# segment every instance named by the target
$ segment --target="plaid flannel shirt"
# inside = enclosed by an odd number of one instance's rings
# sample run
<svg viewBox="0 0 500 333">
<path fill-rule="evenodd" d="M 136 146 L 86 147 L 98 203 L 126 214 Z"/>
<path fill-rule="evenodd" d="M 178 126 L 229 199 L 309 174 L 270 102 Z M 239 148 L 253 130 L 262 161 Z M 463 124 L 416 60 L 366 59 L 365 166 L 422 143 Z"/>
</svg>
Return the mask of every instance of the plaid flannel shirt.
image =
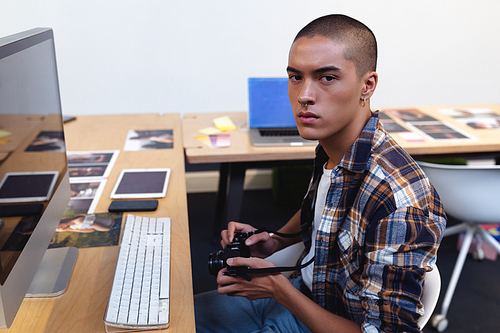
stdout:
<svg viewBox="0 0 500 333">
<path fill-rule="evenodd" d="M 435 265 L 437 251 L 446 223 L 446 218 L 440 199 L 424 173 L 406 151 L 399 146 L 382 127 L 375 111 L 360 135 L 332 173 L 330 186 L 316 239 L 312 294 L 315 302 L 331 312 L 361 324 L 363 332 L 420 332 L 417 321 L 423 313 L 421 299 L 424 273 Z M 314 213 L 314 203 L 318 182 L 322 173 L 322 168 L 328 158 L 320 144 L 316 150 L 315 167 L 309 190 L 303 202 L 301 216 L 302 228 L 306 228 Z M 307 249 L 311 246 L 311 228 L 303 237 Z"/>
</svg>

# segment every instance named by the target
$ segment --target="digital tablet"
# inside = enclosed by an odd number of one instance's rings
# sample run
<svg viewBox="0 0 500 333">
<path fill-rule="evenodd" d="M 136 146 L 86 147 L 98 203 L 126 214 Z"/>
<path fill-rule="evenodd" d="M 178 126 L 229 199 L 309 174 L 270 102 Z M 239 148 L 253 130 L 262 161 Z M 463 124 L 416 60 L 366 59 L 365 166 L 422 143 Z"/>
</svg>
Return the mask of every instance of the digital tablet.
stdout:
<svg viewBox="0 0 500 333">
<path fill-rule="evenodd" d="M 157 168 L 153 169 L 124 169 L 122 170 L 113 190 L 111 194 L 111 198 L 116 199 L 148 198 L 161 198 L 166 195 L 171 169 L 169 168 Z"/>
<path fill-rule="evenodd" d="M 0 184 L 0 203 L 28 202 L 39 201 L 45 201 L 49 199 L 58 178 L 59 172 L 55 171 L 43 171 L 39 172 L 10 172 L 5 174 Z"/>
</svg>

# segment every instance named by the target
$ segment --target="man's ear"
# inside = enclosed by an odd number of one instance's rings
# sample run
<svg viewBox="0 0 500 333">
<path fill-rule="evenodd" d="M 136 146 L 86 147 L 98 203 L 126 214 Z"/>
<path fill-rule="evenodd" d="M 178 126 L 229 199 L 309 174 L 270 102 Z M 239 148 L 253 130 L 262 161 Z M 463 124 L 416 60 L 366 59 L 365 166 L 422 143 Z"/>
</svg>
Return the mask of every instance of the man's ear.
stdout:
<svg viewBox="0 0 500 333">
<path fill-rule="evenodd" d="M 363 86 L 361 98 L 362 99 L 368 100 L 373 94 L 377 86 L 378 82 L 378 75 L 375 71 L 372 71 L 365 73 L 362 78 Z"/>
</svg>

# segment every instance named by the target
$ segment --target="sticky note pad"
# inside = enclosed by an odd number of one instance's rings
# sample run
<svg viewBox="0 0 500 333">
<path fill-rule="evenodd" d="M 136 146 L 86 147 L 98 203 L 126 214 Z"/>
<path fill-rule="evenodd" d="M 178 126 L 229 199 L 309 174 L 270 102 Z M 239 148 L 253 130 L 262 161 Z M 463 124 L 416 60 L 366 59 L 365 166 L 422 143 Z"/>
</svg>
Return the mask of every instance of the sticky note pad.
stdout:
<svg viewBox="0 0 500 333">
<path fill-rule="evenodd" d="M 230 135 L 228 134 L 219 134 L 215 135 L 209 135 L 212 147 L 220 148 L 225 147 L 229 147 L 231 144 L 230 139 Z"/>
<path fill-rule="evenodd" d="M 218 148 L 229 147 L 231 144 L 230 135 L 228 134 L 216 134 L 212 135 L 207 135 L 197 136 L 196 139 L 202 142 L 206 145 L 213 148 Z"/>
<path fill-rule="evenodd" d="M 11 135 L 11 132 L 4 130 L 0 130 L 0 137 L 3 137 Z"/>
<path fill-rule="evenodd" d="M 206 135 L 211 135 L 221 133 L 221 130 L 214 127 L 209 127 L 205 128 L 198 131 Z"/>
<path fill-rule="evenodd" d="M 232 121 L 229 117 L 230 116 L 222 116 L 224 117 L 220 117 L 216 118 L 213 120 L 216 127 L 217 128 L 221 130 L 221 131 L 236 130 L 236 127 Z"/>
<path fill-rule="evenodd" d="M 200 136 L 196 136 L 196 139 L 200 141 L 206 145 L 210 147 L 211 147 L 211 143 L 208 135 L 202 135 Z"/>
</svg>

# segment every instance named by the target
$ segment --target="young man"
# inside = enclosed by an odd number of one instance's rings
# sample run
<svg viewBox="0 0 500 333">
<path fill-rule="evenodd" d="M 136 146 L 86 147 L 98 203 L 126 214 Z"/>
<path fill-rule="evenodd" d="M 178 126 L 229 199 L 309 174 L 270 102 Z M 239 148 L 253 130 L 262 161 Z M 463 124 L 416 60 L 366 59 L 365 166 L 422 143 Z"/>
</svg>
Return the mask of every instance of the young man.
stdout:
<svg viewBox="0 0 500 333">
<path fill-rule="evenodd" d="M 377 47 L 374 35 L 365 25 L 344 15 L 329 15 L 315 20 L 301 30 L 291 46 L 287 70 L 289 77 L 289 96 L 299 131 L 304 138 L 318 140 L 313 177 L 301 208 L 279 232 L 286 233 L 303 232 L 302 237 L 287 239 L 263 232 L 252 235 L 245 243 L 251 248 L 251 258 L 234 258 L 227 261 L 228 265 L 258 268 L 275 266 L 263 258 L 298 241 L 304 241 L 307 251 L 304 263 L 314 257 L 314 263 L 304 268 L 298 278 L 289 280 L 280 274 L 253 275 L 251 281 L 237 277 L 223 275 L 225 268 L 218 273 L 218 292 L 196 295 L 195 302 L 197 329 L 202 332 L 420 332 L 417 321 L 422 314 L 421 298 L 425 273 L 434 266 L 446 219 L 441 203 L 435 191 L 417 164 L 384 130 L 378 120 L 378 112 L 371 113 L 369 100 L 375 90 L 378 80 L 376 69 Z M 235 233 L 255 230 L 253 226 L 232 222 L 222 234 L 222 246 L 231 243 Z"/>
</svg>

